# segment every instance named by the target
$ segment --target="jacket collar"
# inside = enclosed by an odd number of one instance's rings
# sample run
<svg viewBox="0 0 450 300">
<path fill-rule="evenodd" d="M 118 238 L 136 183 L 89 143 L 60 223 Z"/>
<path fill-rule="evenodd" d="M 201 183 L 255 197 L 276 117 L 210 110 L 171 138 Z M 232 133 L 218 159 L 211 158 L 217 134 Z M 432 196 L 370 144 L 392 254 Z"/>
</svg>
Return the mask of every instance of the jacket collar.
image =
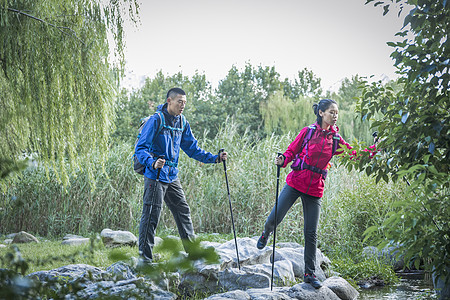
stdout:
<svg viewBox="0 0 450 300">
<path fill-rule="evenodd" d="M 321 130 L 322 131 L 326 132 L 328 135 L 328 133 L 332 133 L 335 134 L 339 132 L 339 127 L 337 125 L 331 126 L 330 127 L 328 130 L 322 129 L 322 127 L 317 123 L 319 122 L 315 122 L 314 125 L 315 127 L 316 125 L 316 128 Z"/>
</svg>

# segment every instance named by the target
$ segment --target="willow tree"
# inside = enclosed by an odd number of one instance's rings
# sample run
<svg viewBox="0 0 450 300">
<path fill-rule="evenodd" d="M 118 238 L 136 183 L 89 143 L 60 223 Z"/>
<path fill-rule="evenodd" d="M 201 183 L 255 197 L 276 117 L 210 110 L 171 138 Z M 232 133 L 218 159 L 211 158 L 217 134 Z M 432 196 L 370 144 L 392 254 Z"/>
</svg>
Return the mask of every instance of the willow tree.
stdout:
<svg viewBox="0 0 450 300">
<path fill-rule="evenodd" d="M 72 170 L 80 166 L 78 157 L 87 157 L 87 169 L 92 171 L 92 162 L 89 156 L 98 150 L 105 158 L 108 138 L 113 123 L 114 105 L 114 88 L 112 70 L 123 70 L 123 25 L 127 18 L 134 20 L 138 6 L 135 0 L 120 1 L 70 0 L 37 1 L 33 0 L 0 0 L 0 165 L 0 178 L 4 177 L 25 158 L 31 156 L 43 161 L 47 167 L 52 167 L 58 170 L 59 179 L 67 183 L 67 162 Z"/>
</svg>

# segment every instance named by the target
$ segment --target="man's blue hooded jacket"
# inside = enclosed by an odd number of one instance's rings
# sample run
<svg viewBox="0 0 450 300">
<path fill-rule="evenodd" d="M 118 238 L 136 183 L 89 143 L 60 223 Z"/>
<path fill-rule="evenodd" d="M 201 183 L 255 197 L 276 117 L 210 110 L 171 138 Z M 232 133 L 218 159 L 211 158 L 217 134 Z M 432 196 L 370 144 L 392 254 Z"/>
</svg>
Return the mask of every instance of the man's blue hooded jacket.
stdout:
<svg viewBox="0 0 450 300">
<path fill-rule="evenodd" d="M 158 156 L 163 155 L 166 161 L 166 163 L 162 169 L 160 175 L 159 180 L 168 183 L 176 181 L 178 172 L 178 163 L 180 148 L 190 157 L 204 163 L 215 163 L 219 155 L 214 155 L 201 149 L 198 145 L 198 143 L 191 130 L 189 122 L 186 123 L 183 131 L 179 130 L 172 130 L 168 128 L 163 128 L 155 139 L 154 137 L 160 125 L 161 120 L 158 114 L 154 113 L 145 124 L 135 148 L 135 153 L 140 163 L 145 166 L 144 176 L 155 180 L 157 175 L 157 170 L 151 166 Z M 168 113 L 167 108 L 167 103 L 158 106 L 156 111 L 162 111 L 165 119 L 165 124 L 173 128 L 182 128 L 182 120 L 181 116 L 173 116 Z"/>
</svg>

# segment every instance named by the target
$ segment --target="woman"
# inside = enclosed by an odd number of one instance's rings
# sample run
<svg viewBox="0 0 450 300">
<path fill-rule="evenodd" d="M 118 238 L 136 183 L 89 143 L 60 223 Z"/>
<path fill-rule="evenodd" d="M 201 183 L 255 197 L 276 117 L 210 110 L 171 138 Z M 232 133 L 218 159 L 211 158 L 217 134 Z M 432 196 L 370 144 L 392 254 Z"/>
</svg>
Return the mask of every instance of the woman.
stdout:
<svg viewBox="0 0 450 300">
<path fill-rule="evenodd" d="M 315 270 L 317 234 L 317 229 L 320 211 L 321 199 L 323 195 L 324 183 L 327 173 L 326 169 L 333 155 L 337 153 L 338 144 L 352 148 L 339 136 L 336 124 L 338 117 L 338 106 L 334 100 L 324 99 L 313 105 L 314 112 L 317 117 L 316 123 L 302 129 L 296 138 L 289 146 L 285 153 L 276 158 L 275 163 L 283 168 L 294 159 L 292 166 L 293 170 L 287 176 L 286 183 L 281 192 L 278 200 L 277 219 L 277 225 L 281 222 L 287 212 L 297 199 L 301 197 L 303 206 L 304 220 L 305 249 L 304 253 L 305 267 L 304 281 L 311 284 L 315 289 L 322 286 L 319 280 L 314 276 Z M 257 243 L 257 248 L 261 249 L 266 246 L 268 238 L 274 229 L 275 213 L 275 206 L 267 219 L 264 230 Z"/>
</svg>

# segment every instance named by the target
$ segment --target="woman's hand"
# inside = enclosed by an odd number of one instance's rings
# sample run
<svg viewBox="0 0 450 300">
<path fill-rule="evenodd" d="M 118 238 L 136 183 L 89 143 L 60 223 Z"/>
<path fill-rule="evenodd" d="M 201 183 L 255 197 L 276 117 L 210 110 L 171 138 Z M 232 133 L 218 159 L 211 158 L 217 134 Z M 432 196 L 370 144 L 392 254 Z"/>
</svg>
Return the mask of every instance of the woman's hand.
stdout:
<svg viewBox="0 0 450 300">
<path fill-rule="evenodd" d="M 275 158 L 275 164 L 279 166 L 283 166 L 284 165 L 284 161 L 285 159 L 283 155 L 279 155 L 279 156 Z"/>
</svg>

